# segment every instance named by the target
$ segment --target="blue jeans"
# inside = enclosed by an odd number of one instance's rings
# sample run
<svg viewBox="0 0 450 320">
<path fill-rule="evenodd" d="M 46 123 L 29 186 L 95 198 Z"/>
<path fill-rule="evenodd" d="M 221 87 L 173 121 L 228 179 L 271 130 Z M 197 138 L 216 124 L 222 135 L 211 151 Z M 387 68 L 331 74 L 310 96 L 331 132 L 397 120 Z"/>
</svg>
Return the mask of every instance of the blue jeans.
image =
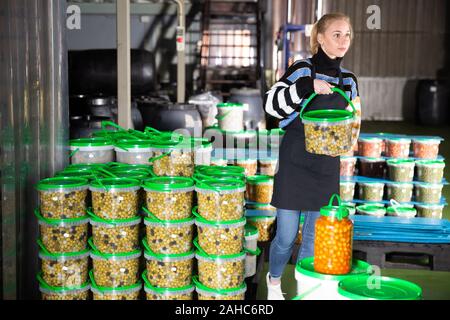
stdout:
<svg viewBox="0 0 450 320">
<path fill-rule="evenodd" d="M 271 278 L 280 278 L 286 265 L 291 257 L 293 249 L 298 233 L 301 212 L 299 211 L 281 209 L 277 209 L 277 224 L 276 235 L 270 246 L 269 261 L 269 270 Z M 315 224 L 320 215 L 320 212 L 302 212 L 305 216 L 302 232 L 302 241 L 297 258 L 297 262 L 304 258 L 314 256 L 314 246 Z"/>
</svg>

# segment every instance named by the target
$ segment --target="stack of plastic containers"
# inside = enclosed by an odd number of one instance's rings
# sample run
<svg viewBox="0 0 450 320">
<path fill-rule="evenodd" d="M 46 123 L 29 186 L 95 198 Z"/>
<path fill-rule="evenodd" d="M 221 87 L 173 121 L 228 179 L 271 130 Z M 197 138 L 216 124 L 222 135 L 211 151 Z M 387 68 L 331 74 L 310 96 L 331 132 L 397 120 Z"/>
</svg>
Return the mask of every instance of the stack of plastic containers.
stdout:
<svg viewBox="0 0 450 320">
<path fill-rule="evenodd" d="M 92 290 L 94 300 L 138 300 L 143 285 L 139 279 L 139 258 L 141 254 L 139 242 L 139 235 L 141 219 L 139 215 L 139 198 L 140 182 L 134 179 L 124 178 L 105 178 L 92 181 L 89 187 L 92 197 L 92 211 L 87 210 L 91 217 L 90 222 L 92 227 L 91 256 L 93 263 L 93 269 L 91 274 Z"/>
<path fill-rule="evenodd" d="M 146 270 L 142 276 L 145 283 L 144 289 L 148 300 L 192 300 L 194 288 L 192 281 L 195 254 L 193 249 L 194 223 L 192 212 L 194 197 L 194 182 L 191 178 L 183 177 L 156 177 L 145 180 L 143 186 L 146 193 L 146 206 L 145 211 L 147 215 L 144 220 L 146 228 L 146 237 L 143 242 L 146 265 Z"/>
<path fill-rule="evenodd" d="M 40 238 L 38 244 L 40 248 L 39 255 L 41 262 L 41 271 L 37 276 L 43 300 L 88 300 L 90 287 L 88 279 L 88 269 L 89 251 L 87 247 L 88 227 L 89 220 L 86 214 L 86 203 L 88 184 L 87 179 L 60 177 L 46 179 L 39 182 L 37 186 L 40 199 L 40 208 L 35 210 L 35 214 L 38 220 L 40 232 Z"/>
</svg>

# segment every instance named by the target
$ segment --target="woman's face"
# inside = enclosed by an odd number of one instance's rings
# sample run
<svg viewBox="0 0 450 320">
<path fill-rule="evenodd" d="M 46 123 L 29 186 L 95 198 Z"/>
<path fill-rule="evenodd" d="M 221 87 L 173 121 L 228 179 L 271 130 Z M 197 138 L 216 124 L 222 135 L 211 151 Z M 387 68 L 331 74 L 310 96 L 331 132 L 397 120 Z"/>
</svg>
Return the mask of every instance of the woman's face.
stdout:
<svg viewBox="0 0 450 320">
<path fill-rule="evenodd" d="M 318 33 L 318 39 L 319 43 L 326 54 L 332 58 L 342 57 L 346 54 L 349 49 L 351 42 L 351 35 L 350 26 L 346 20 L 336 20 L 329 24 L 328 28 L 326 29 L 325 33 Z"/>
</svg>

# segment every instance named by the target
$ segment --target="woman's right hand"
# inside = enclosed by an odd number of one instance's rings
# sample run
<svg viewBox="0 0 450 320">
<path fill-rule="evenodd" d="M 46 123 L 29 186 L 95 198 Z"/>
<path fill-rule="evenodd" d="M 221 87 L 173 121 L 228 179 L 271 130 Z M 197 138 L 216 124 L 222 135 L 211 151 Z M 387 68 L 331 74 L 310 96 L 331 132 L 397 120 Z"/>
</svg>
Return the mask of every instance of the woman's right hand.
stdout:
<svg viewBox="0 0 450 320">
<path fill-rule="evenodd" d="M 316 79 L 314 79 L 314 90 L 316 94 L 326 94 L 324 95 L 332 94 L 331 88 L 335 87 L 334 86 L 325 81 Z"/>
</svg>

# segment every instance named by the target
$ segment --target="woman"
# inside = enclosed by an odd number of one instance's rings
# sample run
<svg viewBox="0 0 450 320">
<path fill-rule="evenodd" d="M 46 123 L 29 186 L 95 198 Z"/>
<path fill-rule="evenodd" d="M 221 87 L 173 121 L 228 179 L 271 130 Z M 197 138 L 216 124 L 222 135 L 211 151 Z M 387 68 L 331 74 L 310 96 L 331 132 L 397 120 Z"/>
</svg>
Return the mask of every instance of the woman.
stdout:
<svg viewBox="0 0 450 320">
<path fill-rule="evenodd" d="M 311 37 L 312 58 L 295 62 L 282 77 L 266 94 L 264 103 L 266 112 L 281 120 L 280 125 L 286 132 L 280 147 L 279 166 L 274 183 L 274 192 L 271 204 L 277 208 L 277 231 L 270 248 L 269 261 L 269 272 L 266 277 L 269 300 L 284 300 L 281 288 L 281 279 L 282 273 L 291 256 L 293 247 L 298 233 L 300 214 L 306 214 L 302 232 L 302 244 L 299 251 L 297 261 L 314 255 L 314 228 L 321 207 L 327 204 L 332 194 L 339 193 L 340 158 L 308 153 L 305 149 L 304 127 L 299 117 L 299 111 L 304 101 L 313 93 L 317 94 L 305 111 L 321 109 L 345 109 L 352 110 L 344 98 L 331 90 L 335 86 L 341 88 L 353 101 L 358 113 L 358 121 L 355 122 L 353 130 L 353 143 L 356 143 L 359 132 L 360 120 L 359 96 L 356 77 L 349 71 L 340 66 L 342 59 L 349 49 L 352 38 L 352 28 L 350 20 L 346 15 L 336 13 L 323 16 L 313 27 Z"/>
</svg>

